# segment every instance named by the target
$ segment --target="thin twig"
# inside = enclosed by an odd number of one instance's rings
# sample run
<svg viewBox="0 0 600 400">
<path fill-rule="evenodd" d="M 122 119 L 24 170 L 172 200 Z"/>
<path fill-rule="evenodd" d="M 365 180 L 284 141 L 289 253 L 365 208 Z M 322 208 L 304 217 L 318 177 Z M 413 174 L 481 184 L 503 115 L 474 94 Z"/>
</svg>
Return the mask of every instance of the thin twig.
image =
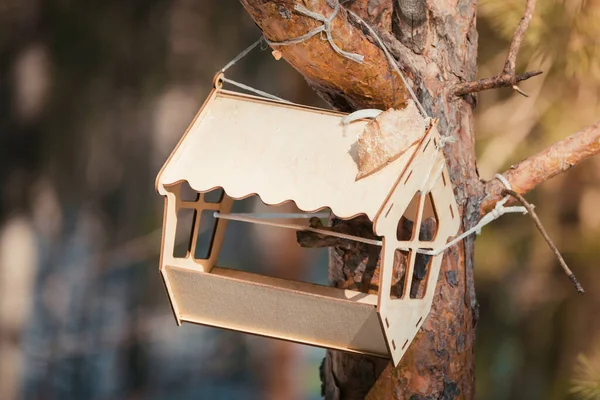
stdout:
<svg viewBox="0 0 600 400">
<path fill-rule="evenodd" d="M 526 7 L 522 17 L 513 36 L 503 71 L 505 74 L 514 75 L 515 74 L 516 60 L 520 47 L 533 15 L 535 7 L 536 0 L 527 0 Z"/>
<path fill-rule="evenodd" d="M 485 90 L 503 87 L 510 87 L 518 93 L 528 98 L 528 95 L 516 85 L 518 82 L 529 79 L 542 73 L 542 71 L 529 71 L 519 75 L 515 75 L 516 59 L 525 34 L 529 26 L 535 7 L 536 0 L 527 0 L 526 6 L 522 17 L 511 40 L 503 71 L 498 75 L 476 81 L 469 82 L 456 85 L 453 91 L 453 96 L 460 96 Z"/>
<path fill-rule="evenodd" d="M 564 259 L 558 249 L 549 236 L 535 212 L 534 208 L 523 196 L 512 190 L 505 189 L 502 193 L 505 195 L 509 195 L 513 197 L 527 209 L 528 213 L 534 222 L 536 226 L 557 258 L 563 270 L 573 284 L 580 295 L 584 295 L 585 291 L 573 273 L 567 265 Z"/>
<path fill-rule="evenodd" d="M 485 90 L 493 89 L 503 87 L 509 87 L 528 98 L 528 95 L 521 90 L 516 84 L 520 82 L 543 73 L 540 69 L 535 71 L 529 71 L 519 75 L 513 76 L 506 74 L 502 74 L 492 77 L 485 78 L 475 81 L 460 84 L 455 87 L 453 93 L 456 96 L 462 96 L 467 94 L 479 92 Z"/>
</svg>

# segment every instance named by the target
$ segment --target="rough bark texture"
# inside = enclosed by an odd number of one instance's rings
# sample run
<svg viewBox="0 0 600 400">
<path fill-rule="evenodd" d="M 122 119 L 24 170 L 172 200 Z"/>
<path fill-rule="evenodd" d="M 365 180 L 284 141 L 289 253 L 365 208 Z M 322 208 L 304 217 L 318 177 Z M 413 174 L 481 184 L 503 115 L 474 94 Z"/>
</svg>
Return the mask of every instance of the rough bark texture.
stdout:
<svg viewBox="0 0 600 400">
<path fill-rule="evenodd" d="M 478 178 L 475 162 L 472 107 L 468 97 L 459 100 L 450 94 L 457 83 L 473 81 L 476 70 L 477 33 L 475 28 L 476 4 L 475 0 L 442 0 L 426 3 L 385 0 L 358 0 L 343 3 L 376 29 L 412 82 L 414 88 L 429 114 L 440 119 L 439 129 L 442 134 L 458 139 L 444 148 L 464 226 L 472 226 L 479 217 L 479 204 L 483 194 L 483 187 Z M 446 253 L 435 295 L 432 312 L 398 367 L 394 368 L 389 361 L 328 350 L 322 370 L 324 394 L 327 399 L 437 399 L 474 398 L 474 375 L 473 352 L 477 311 L 473 282 L 473 242 L 466 240 Z M 341 57 L 331 49 L 330 45 L 316 36 L 301 44 L 279 47 L 284 59 L 296 68 L 319 93 L 335 107 L 345 110 L 372 108 L 400 107 L 409 99 L 401 81 L 390 74 L 390 68 L 383 54 L 366 32 L 342 8 L 331 27 L 334 40 L 344 50 L 365 55 L 365 64 L 357 64 Z M 301 1 L 297 0 L 268 1 L 260 0 L 240 0 L 269 40 L 284 40 L 300 36 L 317 26 L 318 22 L 297 14 L 293 5 L 299 4 L 327 16 L 331 14 L 331 6 L 324 0 Z M 378 276 L 378 250 L 362 245 L 332 247 L 330 254 L 330 279 L 333 286 L 359 288 L 370 281 L 369 290 L 375 290 Z M 356 221 L 356 231 L 364 230 L 365 220 Z M 405 31 L 409 20 L 419 30 Z M 399 269 L 403 263 L 403 256 L 399 256 L 397 262 Z M 352 228 L 352 222 L 345 222 L 345 229 Z"/>
<path fill-rule="evenodd" d="M 541 183 L 569 169 L 584 160 L 600 152 L 600 120 L 596 123 L 560 141 L 515 165 L 508 171 L 503 174 L 511 185 L 513 190 L 520 194 L 524 194 L 531 190 Z M 495 179 L 488 182 L 485 187 L 487 195 L 481 205 L 481 212 L 484 213 L 493 207 L 496 202 L 502 198 L 501 192 L 505 188 L 499 180 Z"/>
<path fill-rule="evenodd" d="M 299 71 L 304 76 L 311 87 L 323 98 L 338 109 L 349 111 L 362 108 L 373 108 L 386 109 L 392 107 L 402 107 L 408 97 L 406 89 L 402 84 L 401 79 L 389 68 L 383 51 L 369 40 L 361 30 L 351 23 L 344 8 L 341 7 L 331 26 L 331 33 L 337 45 L 345 51 L 364 55 L 364 63 L 359 63 L 343 57 L 333 51 L 328 41 L 317 35 L 300 44 L 274 47 L 281 52 L 284 59 Z M 294 10 L 294 5 L 302 5 L 327 18 L 333 13 L 333 9 L 325 0 L 306 2 L 290 0 L 278 1 L 250 1 L 242 0 L 243 5 L 263 31 L 267 39 L 278 42 L 296 38 L 323 24 L 316 20 L 298 13 Z"/>
</svg>

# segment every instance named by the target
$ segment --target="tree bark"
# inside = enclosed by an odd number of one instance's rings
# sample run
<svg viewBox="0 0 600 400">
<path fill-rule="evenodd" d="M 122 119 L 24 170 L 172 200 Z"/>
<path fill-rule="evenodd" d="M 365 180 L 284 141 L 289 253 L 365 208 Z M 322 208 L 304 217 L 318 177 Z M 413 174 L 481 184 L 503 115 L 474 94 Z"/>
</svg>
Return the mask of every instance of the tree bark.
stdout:
<svg viewBox="0 0 600 400">
<path fill-rule="evenodd" d="M 586 159 L 600 152 L 600 121 L 597 122 L 574 134 L 560 141 L 511 167 L 511 169 L 503 174 L 514 190 L 520 194 L 525 194 L 543 182 L 571 168 Z M 482 214 L 490 210 L 498 200 L 502 198 L 502 191 L 505 187 L 496 179 L 486 183 L 485 190 L 487 194 L 482 203 L 481 208 Z"/>
<path fill-rule="evenodd" d="M 385 0 L 376 1 L 357 0 L 344 3 L 332 24 L 331 33 L 336 43 L 342 50 L 365 55 L 364 63 L 360 64 L 342 57 L 317 35 L 300 44 L 275 47 L 292 66 L 305 76 L 310 85 L 336 108 L 348 111 L 363 108 L 402 107 L 408 98 L 406 88 L 392 71 L 377 43 L 343 8 L 348 7 L 374 27 L 399 63 L 429 114 L 439 119 L 439 130 L 442 135 L 453 137 L 457 140 L 444 148 L 464 227 L 470 227 L 478 221 L 483 188 L 478 178 L 475 161 L 472 103 L 470 95 L 460 98 L 452 97 L 452 90 L 458 83 L 474 81 L 476 69 L 477 32 L 475 28 L 476 4 L 475 0 L 442 0 L 426 3 Z M 473 352 L 477 311 L 473 280 L 473 242 L 471 237 L 446 252 L 430 315 L 397 368 L 388 361 L 328 350 L 322 370 L 324 395 L 328 399 L 449 399 L 474 397 L 474 361 Z M 306 2 L 295 0 L 270 1 L 256 0 L 240 0 L 269 40 L 280 41 L 295 38 L 317 27 L 321 23 L 296 13 L 294 6 L 298 3 L 326 17 L 332 14 L 332 5 L 325 0 Z M 367 246 L 337 246 L 330 250 L 330 282 L 337 287 L 360 287 L 366 269 L 373 289 L 378 277 L 377 252 Z M 418 30 L 406 31 L 410 18 L 417 20 Z M 364 219 L 356 222 L 356 231 L 364 229 Z"/>
</svg>

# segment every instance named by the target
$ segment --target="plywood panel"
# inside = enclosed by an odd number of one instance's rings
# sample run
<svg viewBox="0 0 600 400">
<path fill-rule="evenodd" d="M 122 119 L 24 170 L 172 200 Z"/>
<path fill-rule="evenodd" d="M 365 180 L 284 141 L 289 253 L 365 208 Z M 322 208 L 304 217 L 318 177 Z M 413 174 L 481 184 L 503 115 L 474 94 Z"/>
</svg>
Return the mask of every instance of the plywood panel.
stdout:
<svg viewBox="0 0 600 400">
<path fill-rule="evenodd" d="M 392 358 L 396 366 L 430 311 L 443 255 L 432 257 L 423 299 L 390 299 L 390 291 L 394 254 L 397 248 L 413 248 L 406 276 L 412 277 L 416 248 L 439 248 L 459 230 L 460 218 L 442 151 L 436 147 L 440 140 L 434 123 L 416 144 L 382 169 L 356 182 L 358 167 L 356 149 L 357 136 L 365 127 L 367 121 L 358 121 L 344 128 L 339 122 L 344 114 L 301 106 L 284 104 L 216 89 L 212 93 L 157 177 L 157 190 L 169 198 L 165 216 L 165 231 L 161 262 L 161 271 L 178 321 L 192 322 L 329 348 Z M 257 193 L 265 203 L 273 205 L 292 200 L 304 211 L 314 211 L 328 206 L 340 219 L 365 214 L 374 222 L 374 231 L 383 238 L 383 259 L 378 296 L 323 286 L 285 280 L 216 267 L 212 268 L 216 259 L 225 225 L 218 233 L 216 250 L 210 260 L 180 259 L 169 257 L 177 221 L 176 210 L 183 206 L 203 209 L 202 204 L 181 203 L 176 184 L 185 180 L 197 191 L 205 192 L 221 186 L 231 198 L 242 198 Z M 416 192 L 426 193 L 430 188 L 438 221 L 437 235 L 433 241 L 399 241 L 396 236 L 398 223 Z M 423 213 L 424 200 L 413 206 L 412 215 Z M 228 200 L 214 208 L 227 213 L 232 201 Z M 418 228 L 423 216 L 418 215 L 414 222 Z M 404 294 L 411 292 L 408 285 Z"/>
<path fill-rule="evenodd" d="M 205 191 L 222 186 L 228 195 L 236 199 L 257 193 L 266 204 L 278 204 L 293 199 L 300 209 L 310 212 L 328 206 L 339 218 L 349 218 L 362 213 L 373 219 L 414 152 L 415 145 L 383 169 L 364 179 L 355 181 L 358 170 L 356 150 L 357 137 L 368 121 L 358 121 L 344 127 L 340 123 L 343 114 L 299 106 L 293 106 L 217 90 L 209 99 L 159 176 L 157 189 L 165 195 L 161 187 L 185 180 L 197 191 Z"/>
<path fill-rule="evenodd" d="M 422 299 L 410 298 L 410 291 L 416 254 L 415 250 L 421 248 L 437 249 L 443 247 L 450 237 L 456 236 L 460 226 L 460 218 L 442 150 L 437 147 L 440 139 L 436 126 L 432 125 L 417 149 L 415 157 L 393 190 L 375 221 L 375 231 L 380 235 L 384 236 L 382 253 L 383 258 L 380 282 L 378 309 L 394 365 L 398 364 L 427 317 L 430 311 L 444 253 L 432 257 L 426 284 L 427 289 Z M 430 190 L 438 221 L 437 234 L 434 240 L 430 241 L 413 240 L 409 241 L 399 241 L 395 234 L 399 220 L 406 211 L 414 194 L 420 192 L 425 194 Z M 393 299 L 389 296 L 392 281 L 394 253 L 398 248 L 408 248 L 412 249 L 406 275 L 408 279 L 403 299 Z M 423 217 L 418 211 L 415 225 L 419 227 Z M 423 207 L 424 203 L 419 203 L 416 208 Z"/>
<path fill-rule="evenodd" d="M 176 304 L 180 320 L 225 328 L 312 345 L 380 356 L 388 358 L 388 352 L 376 311 L 376 296 L 358 292 L 280 279 L 216 267 L 209 273 L 167 266 L 164 273 L 171 289 L 171 300 Z"/>
</svg>

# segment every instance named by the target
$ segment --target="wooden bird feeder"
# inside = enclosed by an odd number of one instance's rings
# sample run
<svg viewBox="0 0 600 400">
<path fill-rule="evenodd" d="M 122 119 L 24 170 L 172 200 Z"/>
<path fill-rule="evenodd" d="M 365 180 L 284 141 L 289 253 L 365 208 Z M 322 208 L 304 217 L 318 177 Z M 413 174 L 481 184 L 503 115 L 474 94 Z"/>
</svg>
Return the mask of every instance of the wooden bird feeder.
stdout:
<svg viewBox="0 0 600 400">
<path fill-rule="evenodd" d="M 440 140 L 434 124 L 427 121 L 421 138 L 385 167 L 357 181 L 356 141 L 369 121 L 359 120 L 345 126 L 340 125 L 342 113 L 280 102 L 224 90 L 217 76 L 215 87 L 161 170 L 156 181 L 157 191 L 165 197 L 164 220 L 160 269 L 177 323 L 190 322 L 239 331 L 322 347 L 391 358 L 396 366 L 430 311 L 443 255 L 431 255 L 418 291 L 411 278 L 398 283 L 393 277 L 394 253 L 402 251 L 409 256 L 404 276 L 412 278 L 420 249 L 430 250 L 443 247 L 458 231 L 460 218 L 442 152 L 437 149 Z M 225 232 L 233 201 L 257 194 L 266 205 L 276 205 L 293 200 L 299 209 L 308 212 L 329 208 L 337 218 L 348 219 L 364 214 L 373 222 L 373 231 L 382 241 L 343 235 L 347 238 L 382 247 L 379 292 L 374 294 L 270 277 L 216 266 Z M 184 210 L 195 213 L 189 244 L 184 254 L 174 254 L 179 213 Z M 197 255 L 198 230 L 206 216 L 215 220 L 208 254 Z M 427 218 L 435 218 L 436 230 L 429 241 L 419 236 L 421 223 Z M 402 237 L 397 231 L 403 215 L 415 223 L 411 237 Z M 184 181 L 199 194 L 194 199 L 182 199 Z M 218 188 L 223 188 L 224 194 L 213 202 L 205 194 Z M 283 224 L 266 222 L 277 227 Z"/>
</svg>

